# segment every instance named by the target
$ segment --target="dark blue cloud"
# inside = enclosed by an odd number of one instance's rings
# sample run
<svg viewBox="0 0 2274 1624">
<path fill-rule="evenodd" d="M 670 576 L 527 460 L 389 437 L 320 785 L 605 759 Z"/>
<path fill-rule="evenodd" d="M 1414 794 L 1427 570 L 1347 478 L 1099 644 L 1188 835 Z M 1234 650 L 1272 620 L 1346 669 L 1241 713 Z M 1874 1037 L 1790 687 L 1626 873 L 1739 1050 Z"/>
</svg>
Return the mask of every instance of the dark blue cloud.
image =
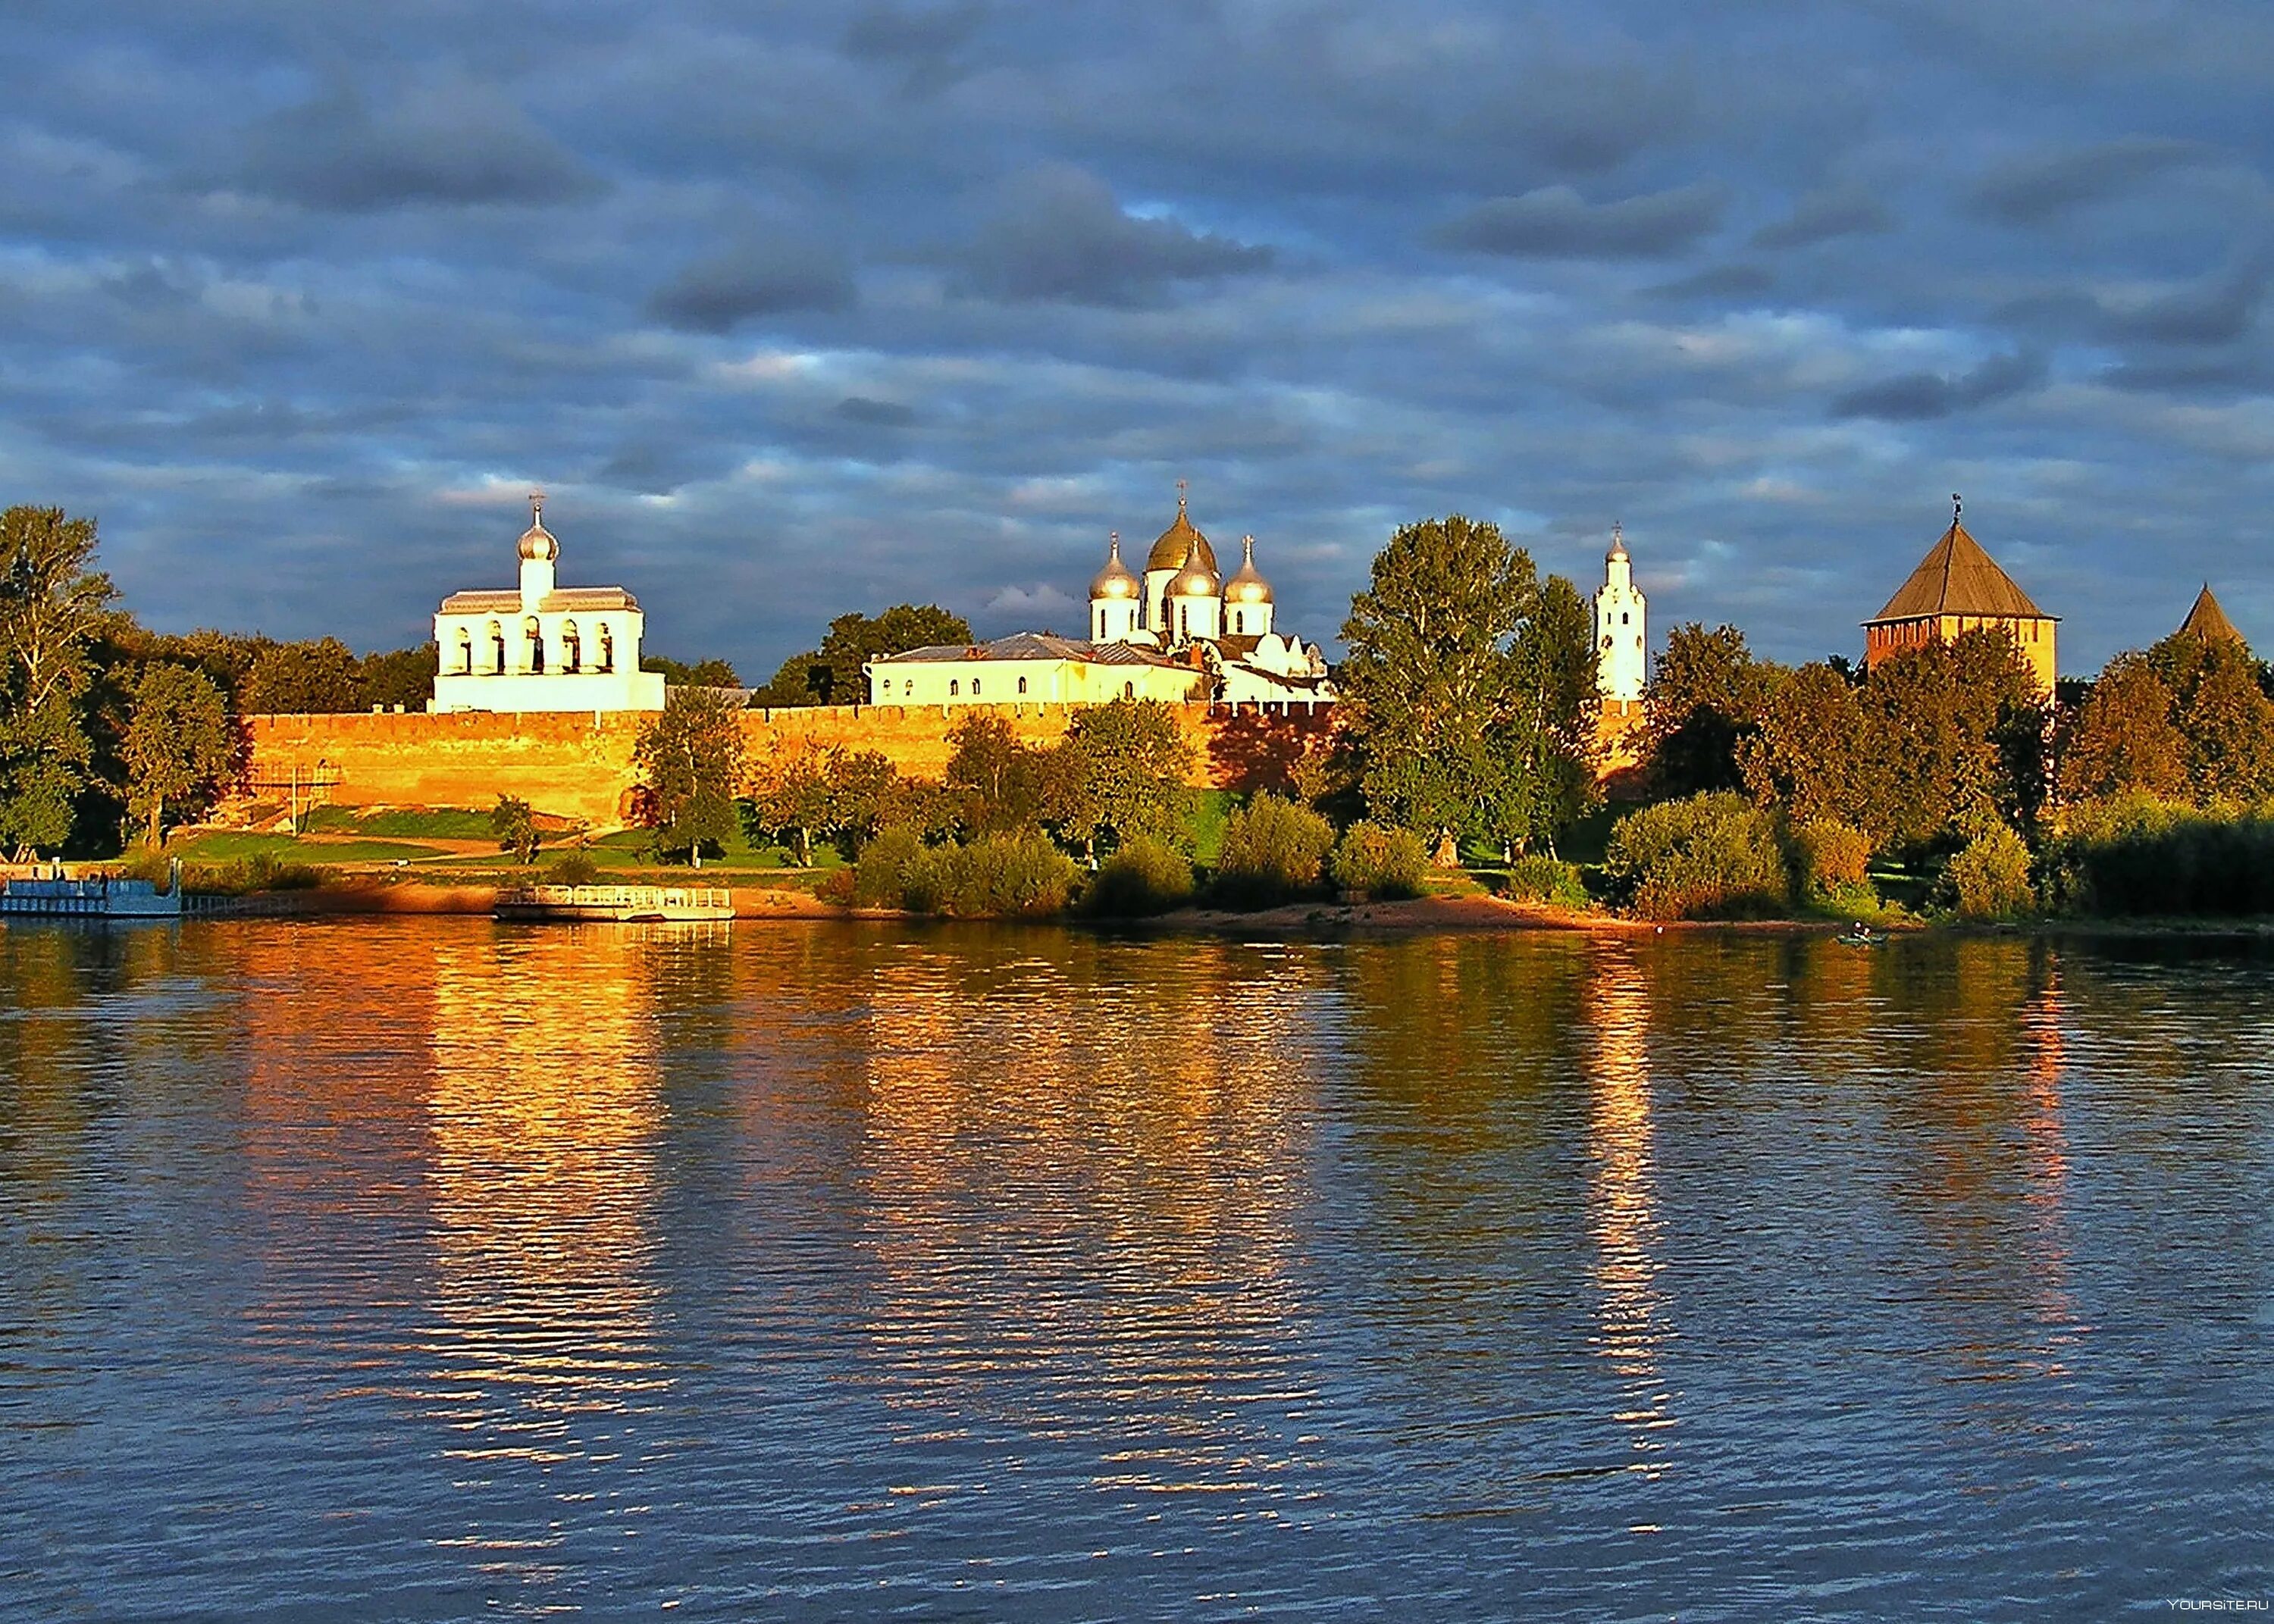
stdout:
<svg viewBox="0 0 2274 1624">
<path fill-rule="evenodd" d="M 2206 574 L 2248 631 L 2274 638 L 2274 569 L 2233 539 L 2256 534 L 2274 391 L 2264 295 L 2274 237 L 2261 64 L 2274 56 L 2274 16 L 2255 0 L 1864 4 L 1729 10 L 1665 0 L 1007 5 L 968 0 L 404 3 L 386 8 L 24 0 L 9 12 L 18 75 L 0 118 L 0 485 L 96 514 L 127 601 L 148 619 L 390 643 L 417 636 L 443 590 L 508 578 L 523 491 L 547 485 L 568 576 L 632 585 L 667 652 L 722 652 L 762 671 L 843 609 L 937 596 L 996 630 L 1081 590 L 1113 528 L 1140 538 L 1167 523 L 1183 476 L 1201 523 L 1224 538 L 1251 530 L 1291 623 L 1328 635 L 1396 523 L 1454 508 L 1499 519 L 1549 567 L 1592 577 L 1611 519 L 1623 518 L 1658 621 L 1736 619 L 1779 655 L 1845 650 L 1963 488 L 1979 535 L 2064 621 L 2072 667 L 2161 634 Z"/>
<path fill-rule="evenodd" d="M 1724 189 L 1710 184 L 1691 184 L 1600 203 L 1589 203 L 1570 186 L 1559 185 L 1484 202 L 1431 232 L 1431 240 L 1440 246 L 1478 252 L 1532 258 L 1658 259 L 1685 251 L 1719 225 L 1728 200 Z"/>
</svg>

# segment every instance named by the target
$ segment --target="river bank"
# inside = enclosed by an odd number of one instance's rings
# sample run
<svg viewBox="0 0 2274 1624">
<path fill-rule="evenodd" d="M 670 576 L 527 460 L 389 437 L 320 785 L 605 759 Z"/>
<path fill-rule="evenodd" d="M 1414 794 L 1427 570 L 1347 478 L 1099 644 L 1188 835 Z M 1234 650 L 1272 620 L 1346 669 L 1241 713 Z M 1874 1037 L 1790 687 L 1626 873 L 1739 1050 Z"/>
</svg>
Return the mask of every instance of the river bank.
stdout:
<svg viewBox="0 0 2274 1624">
<path fill-rule="evenodd" d="M 1304 938 L 1362 937 L 1389 939 L 1440 935 L 1544 932 L 1623 936 L 1701 934 L 1760 936 L 1832 936 L 1848 929 L 1850 921 L 1824 918 L 1658 921 L 1596 910 L 1578 910 L 1473 890 L 1392 900 L 1306 899 L 1251 911 L 1193 906 L 1151 916 L 1102 918 L 1071 913 L 1048 921 L 1127 934 Z M 223 916 L 282 918 L 491 915 L 502 885 L 460 881 L 426 881 L 375 873 L 335 876 L 315 886 L 252 891 L 211 911 Z M 2117 938 L 2274 939 L 2274 919 L 2046 917 L 2006 921 L 1882 918 L 1874 927 L 1888 934 Z M 939 916 L 833 903 L 804 888 L 742 883 L 730 886 L 736 920 L 937 921 Z"/>
</svg>

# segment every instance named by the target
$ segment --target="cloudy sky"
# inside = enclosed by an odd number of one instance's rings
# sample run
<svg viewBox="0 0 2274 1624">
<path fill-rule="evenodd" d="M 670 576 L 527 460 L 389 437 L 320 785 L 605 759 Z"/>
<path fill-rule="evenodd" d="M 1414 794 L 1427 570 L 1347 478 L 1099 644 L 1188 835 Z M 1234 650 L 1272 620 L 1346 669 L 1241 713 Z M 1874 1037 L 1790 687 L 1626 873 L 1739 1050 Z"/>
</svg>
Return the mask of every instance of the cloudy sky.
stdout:
<svg viewBox="0 0 2274 1624">
<path fill-rule="evenodd" d="M 937 598 L 991 631 L 1081 624 L 1079 599 L 1112 528 L 1141 545 L 1172 517 L 1178 477 L 1219 549 L 1251 530 L 1291 625 L 1331 638 L 1374 550 L 1399 522 L 1455 510 L 1498 520 L 1550 568 L 1593 584 L 1611 523 L 1623 519 L 1654 622 L 1733 620 L 1781 658 L 1844 650 L 1966 495 L 1969 526 L 2052 613 L 2072 673 L 2170 629 L 2208 576 L 2247 634 L 2274 646 L 2274 562 L 2261 539 L 2274 470 L 2271 7 L 2258 0 L 1871 0 L 1871 4 L 1480 3 L 821 4 L 11 0 L 0 26 L 0 490 L 100 517 L 106 564 L 144 619 L 390 645 L 419 639 L 443 590 L 508 582 L 526 489 L 544 486 L 568 582 L 625 583 L 643 598 L 656 651 L 731 657 L 754 680 L 841 611 Z"/>
</svg>

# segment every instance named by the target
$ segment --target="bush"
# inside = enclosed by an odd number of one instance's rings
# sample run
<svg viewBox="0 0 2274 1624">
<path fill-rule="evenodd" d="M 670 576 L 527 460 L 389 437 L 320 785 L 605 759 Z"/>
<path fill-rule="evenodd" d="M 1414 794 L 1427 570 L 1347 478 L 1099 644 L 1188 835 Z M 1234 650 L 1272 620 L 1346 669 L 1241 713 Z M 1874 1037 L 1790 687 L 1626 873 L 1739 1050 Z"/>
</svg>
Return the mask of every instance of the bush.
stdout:
<svg viewBox="0 0 2274 1624">
<path fill-rule="evenodd" d="M 1216 889 L 1229 900 L 1264 905 L 1310 891 L 1319 885 L 1326 861 L 1336 841 L 1332 826 L 1319 814 L 1267 793 L 1231 814 L 1224 830 L 1216 876 Z"/>
<path fill-rule="evenodd" d="M 599 875 L 599 864 L 587 853 L 581 851 L 572 851 L 561 854 L 546 867 L 546 878 L 548 883 L 568 886 L 591 885 L 598 882 Z"/>
<path fill-rule="evenodd" d="M 1578 866 L 1543 854 L 1532 854 L 1516 860 L 1508 873 L 1508 894 L 1512 898 L 1536 901 L 1563 908 L 1582 909 L 1590 906 L 1592 902 Z"/>
<path fill-rule="evenodd" d="M 252 892 L 317 889 L 323 881 L 318 870 L 306 865 L 282 862 L 273 854 L 265 853 L 224 863 L 185 863 L 183 889 L 209 894 L 242 895 Z"/>
<path fill-rule="evenodd" d="M 1938 891 L 1941 898 L 1960 917 L 1980 920 L 2012 918 L 2033 911 L 2037 900 L 2029 879 L 2030 853 L 2022 838 L 2004 824 L 1992 824 L 1952 857 L 1944 870 Z"/>
<path fill-rule="evenodd" d="M 2244 917 L 2274 913 L 2274 817 L 2267 808 L 2195 808 L 2136 793 L 2084 803 L 2067 811 L 2061 832 L 2046 848 L 2044 902 L 2065 910 L 2095 914 Z"/>
<path fill-rule="evenodd" d="M 1618 821 L 1612 831 L 1606 855 L 1605 869 L 1628 906 L 1643 917 L 1660 919 L 1758 917 L 1777 914 L 1788 904 L 1788 874 L 1770 815 L 1735 793 L 1718 791 L 1645 807 Z"/>
<path fill-rule="evenodd" d="M 851 899 L 857 906 L 904 907 L 908 869 L 927 850 L 918 831 L 902 825 L 883 829 L 863 846 L 854 868 Z"/>
<path fill-rule="evenodd" d="M 897 827 L 882 831 L 863 851 L 854 876 L 854 898 L 865 906 L 897 906 L 911 912 L 975 918 L 1048 915 L 1064 910 L 1071 896 L 1076 875 L 1074 865 L 1045 838 L 1035 832 L 990 835 L 965 845 L 926 847 L 913 831 Z"/>
<path fill-rule="evenodd" d="M 1420 838 L 1409 830 L 1389 827 L 1368 820 L 1352 824 L 1334 849 L 1329 867 L 1335 883 L 1344 891 L 1361 892 L 1376 898 L 1395 898 L 1419 896 L 1429 858 Z"/>
<path fill-rule="evenodd" d="M 945 911 L 960 917 L 982 918 L 1045 915 L 1063 911 L 1070 899 L 1077 875 L 1075 864 L 1041 833 L 1028 832 L 989 836 L 966 845 L 948 848 L 948 882 Z"/>
<path fill-rule="evenodd" d="M 1088 912 L 1108 916 L 1128 917 L 1163 913 L 1190 899 L 1195 886 L 1193 866 L 1181 853 L 1163 843 L 1141 837 L 1127 842 L 1107 859 L 1091 882 L 1083 901 Z"/>
<path fill-rule="evenodd" d="M 1869 837 L 1851 825 L 1829 818 L 1812 820 L 1799 825 L 1793 832 L 1793 866 L 1796 883 L 1806 891 L 1821 894 L 1865 883 L 1872 847 Z"/>
</svg>

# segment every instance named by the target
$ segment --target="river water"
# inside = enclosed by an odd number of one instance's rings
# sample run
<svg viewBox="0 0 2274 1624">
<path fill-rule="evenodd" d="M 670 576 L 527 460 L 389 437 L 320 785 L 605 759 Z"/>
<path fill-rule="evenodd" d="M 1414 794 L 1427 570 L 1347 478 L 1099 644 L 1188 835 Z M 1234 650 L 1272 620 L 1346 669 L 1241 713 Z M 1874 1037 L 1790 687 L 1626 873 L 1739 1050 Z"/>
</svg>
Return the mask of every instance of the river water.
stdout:
<svg viewBox="0 0 2274 1624">
<path fill-rule="evenodd" d="M 464 920 L 0 928 L 0 1613 L 34 1619 L 871 1618 L 2100 1618 L 2274 1590 L 2274 959 L 2213 951 L 1931 939 L 1864 952 L 1817 939 L 1548 935 L 1301 945 L 817 923 L 702 931 L 510 928 Z"/>
</svg>

